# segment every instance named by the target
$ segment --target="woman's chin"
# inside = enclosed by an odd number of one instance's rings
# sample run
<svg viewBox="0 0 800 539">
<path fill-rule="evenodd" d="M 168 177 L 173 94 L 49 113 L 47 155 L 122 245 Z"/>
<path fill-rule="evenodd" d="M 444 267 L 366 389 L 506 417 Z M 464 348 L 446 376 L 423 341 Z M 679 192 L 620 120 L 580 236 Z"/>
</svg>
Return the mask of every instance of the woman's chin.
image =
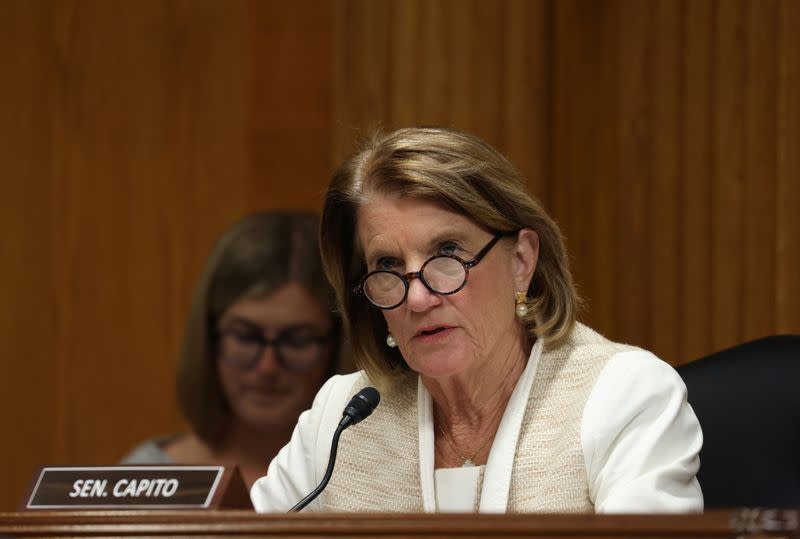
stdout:
<svg viewBox="0 0 800 539">
<path fill-rule="evenodd" d="M 266 434 L 270 433 L 275 434 L 275 430 L 280 428 L 291 421 L 296 422 L 297 416 L 291 417 L 290 414 L 281 410 L 275 410 L 271 412 L 256 413 L 250 412 L 240 417 L 240 421 L 254 431 Z"/>
<path fill-rule="evenodd" d="M 284 397 L 283 399 L 267 399 L 248 402 L 236 412 L 242 422 L 245 423 L 258 430 L 265 429 L 271 429 L 290 421 L 296 422 L 299 413 L 296 408 L 296 403 Z"/>
<path fill-rule="evenodd" d="M 444 378 L 456 375 L 465 372 L 471 363 L 464 358 L 464 356 L 456 351 L 450 352 L 441 352 L 426 354 L 408 363 L 411 368 L 421 376 L 429 378 Z"/>
</svg>

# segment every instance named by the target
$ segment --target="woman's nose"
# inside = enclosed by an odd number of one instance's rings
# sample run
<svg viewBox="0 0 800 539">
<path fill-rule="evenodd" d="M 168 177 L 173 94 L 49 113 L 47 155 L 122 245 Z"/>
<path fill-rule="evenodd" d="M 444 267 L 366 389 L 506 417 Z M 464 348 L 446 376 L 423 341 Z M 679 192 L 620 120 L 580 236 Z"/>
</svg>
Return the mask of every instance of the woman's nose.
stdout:
<svg viewBox="0 0 800 539">
<path fill-rule="evenodd" d="M 416 278 L 411 280 L 409 284 L 407 299 L 408 308 L 415 312 L 422 312 L 438 304 L 442 300 L 439 296 L 430 291 L 420 279 Z"/>
<path fill-rule="evenodd" d="M 261 374 L 270 375 L 276 373 L 282 368 L 278 359 L 277 350 L 276 346 L 273 344 L 267 344 L 261 352 L 256 362 L 255 369 L 257 371 Z"/>
</svg>

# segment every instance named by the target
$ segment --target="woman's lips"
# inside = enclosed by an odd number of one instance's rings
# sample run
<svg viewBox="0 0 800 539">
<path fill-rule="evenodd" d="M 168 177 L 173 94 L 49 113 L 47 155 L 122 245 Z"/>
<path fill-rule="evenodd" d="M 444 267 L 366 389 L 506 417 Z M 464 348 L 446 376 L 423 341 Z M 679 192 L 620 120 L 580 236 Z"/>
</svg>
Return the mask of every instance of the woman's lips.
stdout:
<svg viewBox="0 0 800 539">
<path fill-rule="evenodd" d="M 442 340 L 448 337 L 453 332 L 455 328 L 450 326 L 432 326 L 421 329 L 414 335 L 414 340 L 427 343 L 434 343 Z"/>
<path fill-rule="evenodd" d="M 254 388 L 252 387 L 245 390 L 244 395 L 245 399 L 254 405 L 262 407 L 271 407 L 278 406 L 285 402 L 290 396 L 289 392 L 281 390 L 266 390 L 262 388 Z"/>
<path fill-rule="evenodd" d="M 280 399 L 292 393 L 291 388 L 269 386 L 269 387 L 254 385 L 247 385 L 242 388 L 246 393 L 265 398 L 274 399 Z"/>
</svg>

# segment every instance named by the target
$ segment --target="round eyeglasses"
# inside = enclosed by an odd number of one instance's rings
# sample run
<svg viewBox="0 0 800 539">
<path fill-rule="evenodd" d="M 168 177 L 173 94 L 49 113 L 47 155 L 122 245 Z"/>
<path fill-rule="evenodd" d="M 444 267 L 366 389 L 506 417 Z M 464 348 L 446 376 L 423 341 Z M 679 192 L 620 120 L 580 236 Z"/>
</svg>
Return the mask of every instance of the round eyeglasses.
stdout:
<svg viewBox="0 0 800 539">
<path fill-rule="evenodd" d="M 436 255 L 426 260 L 419 271 L 402 274 L 392 270 L 375 270 L 366 274 L 352 292 L 358 295 L 362 295 L 374 306 L 384 310 L 394 309 L 406 301 L 410 281 L 418 277 L 425 287 L 432 293 L 440 295 L 450 295 L 459 291 L 466 285 L 470 269 L 476 266 L 480 261 L 502 237 L 510 234 L 497 233 L 472 259 L 466 261 L 455 255 L 445 254 Z"/>
<path fill-rule="evenodd" d="M 267 339 L 260 329 L 221 329 L 216 332 L 218 347 L 218 355 L 219 359 L 235 367 L 247 370 L 255 367 L 267 346 L 274 346 L 276 361 L 286 370 L 298 372 L 309 369 L 313 366 L 324 356 L 331 339 L 331 335 L 321 335 L 308 326 L 295 326 L 284 329 L 275 339 Z"/>
</svg>

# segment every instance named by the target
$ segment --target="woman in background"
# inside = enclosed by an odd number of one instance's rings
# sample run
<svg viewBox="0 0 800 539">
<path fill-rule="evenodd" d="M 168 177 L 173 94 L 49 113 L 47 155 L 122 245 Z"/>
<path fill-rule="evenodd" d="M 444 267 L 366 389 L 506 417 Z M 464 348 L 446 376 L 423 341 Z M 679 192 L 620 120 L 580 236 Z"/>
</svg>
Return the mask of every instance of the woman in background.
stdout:
<svg viewBox="0 0 800 539">
<path fill-rule="evenodd" d="M 180 360 L 177 388 L 179 407 L 191 426 L 190 432 L 144 442 L 126 456 L 122 463 L 213 463 L 238 465 L 248 486 L 266 471 L 266 466 L 288 440 L 300 413 L 308 408 L 321 384 L 337 370 L 341 326 L 333 315 L 332 296 L 322 270 L 317 241 L 319 220 L 313 215 L 290 212 L 265 212 L 248 216 L 230 228 L 216 244 L 194 293 Z"/>
</svg>

